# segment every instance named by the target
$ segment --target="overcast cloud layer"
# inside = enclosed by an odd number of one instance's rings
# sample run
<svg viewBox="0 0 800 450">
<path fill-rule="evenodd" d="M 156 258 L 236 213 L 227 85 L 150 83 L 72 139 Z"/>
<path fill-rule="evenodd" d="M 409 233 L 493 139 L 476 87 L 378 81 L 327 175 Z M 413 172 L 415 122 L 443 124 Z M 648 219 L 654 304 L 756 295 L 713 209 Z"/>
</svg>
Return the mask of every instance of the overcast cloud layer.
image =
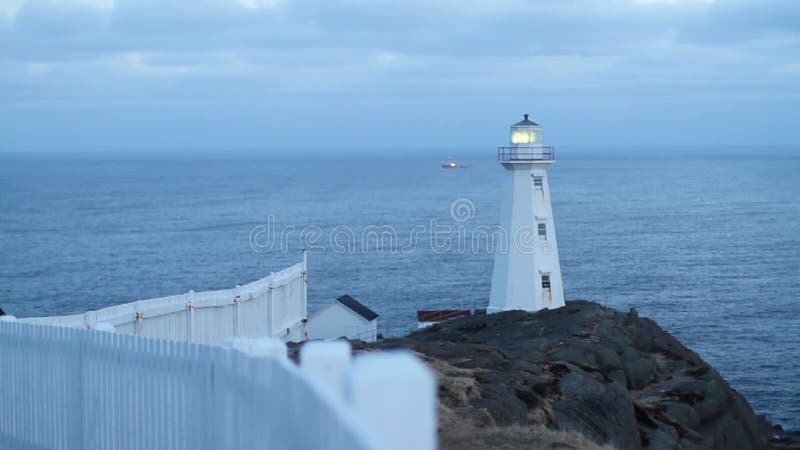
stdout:
<svg viewBox="0 0 800 450">
<path fill-rule="evenodd" d="M 655 145 L 799 144 L 795 133 L 800 85 L 800 0 L 438 0 L 236 0 L 38 0 L 18 1 L 0 0 L 0 151 L 100 151 L 220 149 L 262 149 L 266 151 L 306 148 L 475 148 L 503 144 L 508 124 L 527 111 L 546 127 L 546 140 L 552 144 Z"/>
</svg>

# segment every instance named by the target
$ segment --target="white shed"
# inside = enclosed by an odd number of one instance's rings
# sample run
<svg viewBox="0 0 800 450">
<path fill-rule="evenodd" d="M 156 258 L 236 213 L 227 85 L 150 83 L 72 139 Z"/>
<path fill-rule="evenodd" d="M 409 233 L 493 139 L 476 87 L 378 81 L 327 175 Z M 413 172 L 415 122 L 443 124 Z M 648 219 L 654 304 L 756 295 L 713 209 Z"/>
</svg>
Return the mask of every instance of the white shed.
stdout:
<svg viewBox="0 0 800 450">
<path fill-rule="evenodd" d="M 377 320 L 379 315 L 349 295 L 343 295 L 322 309 L 309 316 L 308 335 L 310 339 L 333 339 L 344 337 L 353 340 L 357 339 L 367 342 L 373 342 L 377 340 Z"/>
</svg>

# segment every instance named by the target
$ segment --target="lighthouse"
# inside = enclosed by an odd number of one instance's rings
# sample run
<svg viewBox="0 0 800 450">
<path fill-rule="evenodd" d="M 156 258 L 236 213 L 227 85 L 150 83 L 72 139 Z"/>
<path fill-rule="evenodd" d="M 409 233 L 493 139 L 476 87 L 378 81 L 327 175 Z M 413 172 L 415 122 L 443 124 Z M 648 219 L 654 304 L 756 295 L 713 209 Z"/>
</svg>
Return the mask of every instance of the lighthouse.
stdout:
<svg viewBox="0 0 800 450">
<path fill-rule="evenodd" d="M 496 246 L 488 313 L 512 310 L 536 311 L 547 308 L 557 308 L 565 305 L 557 242 L 549 188 L 548 169 L 555 161 L 555 151 L 553 147 L 543 146 L 542 127 L 529 119 L 529 115 L 525 114 L 524 119 L 510 127 L 510 146 L 498 147 L 498 160 L 505 170 L 502 209 L 499 223 L 506 237 L 506 245 Z"/>
</svg>

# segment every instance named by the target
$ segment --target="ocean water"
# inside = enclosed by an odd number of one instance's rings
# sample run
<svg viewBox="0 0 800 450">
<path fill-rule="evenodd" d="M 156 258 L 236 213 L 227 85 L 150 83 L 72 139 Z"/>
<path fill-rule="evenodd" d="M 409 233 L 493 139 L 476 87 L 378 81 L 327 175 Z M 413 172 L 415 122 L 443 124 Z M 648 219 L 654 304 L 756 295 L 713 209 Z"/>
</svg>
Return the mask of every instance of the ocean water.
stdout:
<svg viewBox="0 0 800 450">
<path fill-rule="evenodd" d="M 488 300 L 493 256 L 484 247 L 472 248 L 471 234 L 477 226 L 497 223 L 503 171 L 489 150 L 485 156 L 467 158 L 468 170 L 441 170 L 437 156 L 334 159 L 304 156 L 279 160 L 249 155 L 192 155 L 107 157 L 6 157 L 0 160 L 0 307 L 17 316 L 70 314 L 135 300 L 242 284 L 300 261 L 302 247 L 311 247 L 309 299 L 311 311 L 347 292 L 379 312 L 383 334 L 392 335 L 414 329 L 417 308 L 483 308 Z M 636 307 L 641 315 L 653 318 L 718 368 L 758 411 L 789 428 L 800 428 L 800 159 L 792 153 L 729 154 L 701 149 L 644 149 L 626 154 L 560 149 L 559 161 L 551 168 L 550 183 L 567 298 L 590 299 L 621 310 Z"/>
</svg>

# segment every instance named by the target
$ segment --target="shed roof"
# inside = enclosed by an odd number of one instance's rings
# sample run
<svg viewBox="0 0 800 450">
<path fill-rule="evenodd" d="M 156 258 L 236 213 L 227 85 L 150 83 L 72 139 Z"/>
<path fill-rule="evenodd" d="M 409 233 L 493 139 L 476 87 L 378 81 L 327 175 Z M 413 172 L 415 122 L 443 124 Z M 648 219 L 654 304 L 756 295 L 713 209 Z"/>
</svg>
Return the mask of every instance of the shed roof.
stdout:
<svg viewBox="0 0 800 450">
<path fill-rule="evenodd" d="M 379 315 L 352 297 L 348 295 L 342 295 L 335 300 L 340 303 L 359 315 L 369 322 L 379 317 Z"/>
</svg>

